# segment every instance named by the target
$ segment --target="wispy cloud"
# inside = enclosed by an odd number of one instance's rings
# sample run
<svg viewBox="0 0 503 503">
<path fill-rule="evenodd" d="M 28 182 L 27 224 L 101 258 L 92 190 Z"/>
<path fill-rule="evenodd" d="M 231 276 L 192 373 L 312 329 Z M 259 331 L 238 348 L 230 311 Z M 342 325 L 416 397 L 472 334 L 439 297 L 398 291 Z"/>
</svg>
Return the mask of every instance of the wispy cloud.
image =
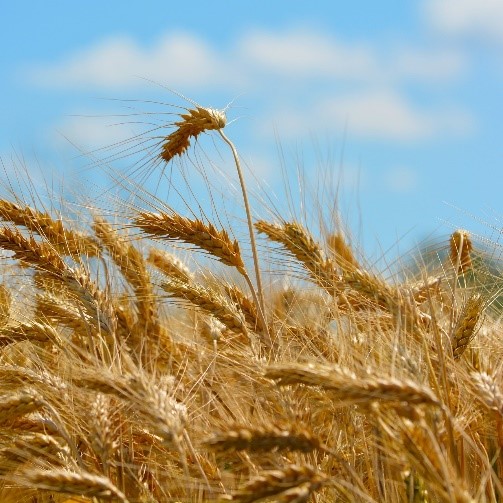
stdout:
<svg viewBox="0 0 503 503">
<path fill-rule="evenodd" d="M 450 35 L 471 36 L 475 36 L 487 39 L 489 38 L 503 43 L 503 2 L 500 0 L 427 0 L 425 3 L 425 8 L 429 21 L 438 29 Z"/>
<path fill-rule="evenodd" d="M 340 93 L 318 99 L 307 107 L 299 104 L 295 107 L 285 107 L 277 109 L 272 116 L 276 125 L 280 125 L 279 130 L 281 137 L 294 137 L 322 131 L 340 134 L 344 129 L 351 138 L 405 142 L 411 142 L 435 138 L 439 135 L 467 135 L 475 128 L 474 119 L 463 110 L 450 107 L 426 109 L 415 104 L 400 92 L 390 89 L 369 89 L 350 93 Z M 258 124 L 264 134 L 270 134 L 270 128 L 263 119 Z"/>
<path fill-rule="evenodd" d="M 127 87 L 142 87 L 146 84 L 141 78 L 147 78 L 161 82 L 169 82 L 172 87 L 192 88 L 195 84 L 220 85 L 230 77 L 227 73 L 228 65 L 210 45 L 191 34 L 181 33 L 173 33 L 159 39 L 152 47 L 143 47 L 127 36 L 110 38 L 73 54 L 58 62 L 36 65 L 26 72 L 29 78 L 41 85 L 59 88 L 78 88 L 121 89 Z"/>
<path fill-rule="evenodd" d="M 385 173 L 384 179 L 386 186 L 390 191 L 398 193 L 407 193 L 418 189 L 419 179 L 418 173 L 410 168 L 401 166 L 403 167 L 396 167 L 389 170 Z"/>
<path fill-rule="evenodd" d="M 365 42 L 348 42 L 319 31 L 294 28 L 277 33 L 257 30 L 249 31 L 236 40 L 232 49 L 217 49 L 208 42 L 188 33 L 170 33 L 149 47 L 145 47 L 126 37 L 109 39 L 72 55 L 61 61 L 31 68 L 28 74 L 31 80 L 47 86 L 73 88 L 82 87 L 114 90 L 146 84 L 137 76 L 143 76 L 181 90 L 206 90 L 212 86 L 232 92 L 248 89 L 263 90 L 269 122 L 273 118 L 284 136 L 296 136 L 311 132 L 340 129 L 347 123 L 351 134 L 366 138 L 404 141 L 428 139 L 438 134 L 466 134 L 474 124 L 468 113 L 455 107 L 425 108 L 414 102 L 413 95 L 405 90 L 411 80 L 415 86 L 425 83 L 449 82 L 460 77 L 465 69 L 465 62 L 461 54 L 447 50 L 435 50 L 398 44 L 392 47 L 371 46 Z M 81 126 L 80 132 L 85 137 L 95 135 L 91 127 Z M 306 103 L 305 86 L 310 86 L 311 103 Z M 67 123 L 67 129 L 77 131 L 76 123 Z M 263 128 L 265 118 L 256 122 L 258 128 Z"/>
</svg>

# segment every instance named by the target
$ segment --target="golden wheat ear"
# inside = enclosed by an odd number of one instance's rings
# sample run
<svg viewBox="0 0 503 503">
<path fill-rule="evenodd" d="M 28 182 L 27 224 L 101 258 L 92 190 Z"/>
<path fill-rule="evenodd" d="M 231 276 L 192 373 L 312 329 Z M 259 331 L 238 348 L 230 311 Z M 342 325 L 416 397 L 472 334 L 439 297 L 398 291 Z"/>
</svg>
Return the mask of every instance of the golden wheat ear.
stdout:
<svg viewBox="0 0 503 503">
<path fill-rule="evenodd" d="M 167 136 L 162 146 L 162 150 L 160 156 L 164 161 L 168 162 L 177 155 L 181 156 L 189 147 L 191 138 L 197 138 L 198 135 L 208 130 L 218 130 L 224 128 L 227 122 L 225 112 L 210 108 L 199 107 L 188 110 L 188 113 L 181 115 L 182 120 L 174 124 L 177 128 L 174 132 Z"/>
<path fill-rule="evenodd" d="M 462 229 L 458 229 L 450 236 L 450 257 L 451 263 L 455 270 L 456 274 L 464 274 L 472 268 L 471 253 L 473 249 L 473 245 L 468 231 Z"/>
</svg>

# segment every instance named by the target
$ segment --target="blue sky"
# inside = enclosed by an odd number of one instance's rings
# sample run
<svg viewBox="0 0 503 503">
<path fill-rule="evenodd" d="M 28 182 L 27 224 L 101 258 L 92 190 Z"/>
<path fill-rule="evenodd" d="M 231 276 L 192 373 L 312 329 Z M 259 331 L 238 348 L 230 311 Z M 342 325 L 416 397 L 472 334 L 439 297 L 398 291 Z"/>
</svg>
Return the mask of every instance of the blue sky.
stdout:
<svg viewBox="0 0 503 503">
<path fill-rule="evenodd" d="M 61 2 L 2 2 L 0 105 L 0 155 L 7 170 L 22 157 L 28 169 L 40 166 L 55 169 L 66 178 L 92 176 L 92 184 L 105 175 L 80 169 L 74 154 L 111 144 L 143 129 L 141 124 L 112 127 L 118 120 L 111 115 L 125 113 L 125 103 L 101 98 L 152 100 L 184 105 L 182 101 L 160 85 L 176 90 L 204 105 L 221 108 L 231 101 L 228 131 L 254 175 L 281 201 L 285 175 L 293 187 L 300 165 L 311 185 L 324 185 L 327 169 L 338 183 L 341 211 L 356 236 L 373 255 L 398 243 L 402 252 L 432 233 L 446 236 L 455 227 L 463 227 L 492 240 L 499 240 L 503 146 L 501 139 L 503 115 L 503 3 L 498 0 L 338 1 L 242 2 L 207 1 L 177 2 Z M 230 173 L 226 160 L 217 155 L 224 173 Z M 128 170 L 127 159 L 117 163 L 116 169 Z M 155 107 L 137 105 L 140 110 L 158 111 Z"/>
</svg>

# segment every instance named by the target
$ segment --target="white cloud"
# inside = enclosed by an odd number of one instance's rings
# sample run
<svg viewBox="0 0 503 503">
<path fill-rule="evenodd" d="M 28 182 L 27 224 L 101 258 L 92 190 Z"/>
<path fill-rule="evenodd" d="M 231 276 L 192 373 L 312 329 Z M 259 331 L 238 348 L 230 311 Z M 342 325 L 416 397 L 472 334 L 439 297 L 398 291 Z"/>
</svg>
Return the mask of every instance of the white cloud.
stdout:
<svg viewBox="0 0 503 503">
<path fill-rule="evenodd" d="M 363 44 L 356 45 L 344 44 L 327 35 L 303 30 L 292 30 L 282 33 L 276 33 L 261 31 L 255 31 L 245 35 L 240 44 L 240 53 L 244 58 L 257 66 L 274 74 L 280 74 L 286 76 L 299 76 L 305 78 L 317 78 L 321 76 L 340 77 L 345 80 L 352 79 L 368 79 L 377 74 L 378 68 L 376 58 L 371 49 Z"/>
<path fill-rule="evenodd" d="M 430 22 L 438 29 L 450 35 L 475 35 L 485 38 L 489 37 L 503 42 L 503 2 L 500 0 L 427 0 L 425 4 L 425 9 Z"/>
<path fill-rule="evenodd" d="M 401 81 L 405 79 L 424 80 L 445 80 L 459 75 L 464 67 L 463 60 L 459 53 L 399 47 L 379 51 L 365 43 L 344 42 L 323 33 L 299 29 L 280 33 L 253 31 L 244 34 L 235 42 L 233 51 L 219 51 L 207 42 L 191 34 L 179 32 L 167 34 L 150 47 L 142 47 L 129 37 L 117 37 L 102 41 L 93 46 L 70 55 L 59 62 L 38 65 L 25 72 L 30 80 L 39 84 L 59 88 L 96 88 L 113 90 L 128 87 L 140 87 L 145 85 L 144 78 L 166 84 L 172 88 L 191 89 L 218 86 L 222 89 L 236 89 L 252 88 L 277 77 L 285 79 L 293 86 L 317 79 L 327 79 L 336 83 L 355 82 L 372 83 Z"/>
<path fill-rule="evenodd" d="M 62 145 L 74 144 L 79 148 L 97 148 L 111 145 L 137 134 L 137 132 L 131 131 L 131 128 L 124 124 L 113 124 L 114 120 L 111 116 L 87 116 L 83 115 L 64 118 L 57 126 L 55 134 L 51 133 L 51 139 L 55 144 Z"/>
<path fill-rule="evenodd" d="M 414 104 L 412 96 L 400 91 L 410 80 L 415 83 L 447 81 L 459 76 L 465 67 L 461 54 L 448 51 L 415 48 L 397 44 L 389 49 L 361 43 L 345 42 L 323 33 L 301 29 L 293 29 L 278 33 L 254 30 L 244 34 L 233 45 L 235 49 L 220 51 L 205 41 L 186 33 L 170 33 L 149 47 L 142 47 L 127 37 L 109 39 L 54 64 L 33 68 L 29 77 L 43 84 L 56 87 L 76 87 L 118 89 L 129 86 L 145 85 L 145 81 L 135 76 L 142 76 L 180 90 L 206 89 L 215 85 L 221 90 L 259 89 L 268 102 L 267 116 L 256 122 L 271 124 L 274 120 L 282 136 L 300 136 L 306 133 L 327 130 L 340 132 L 347 120 L 350 134 L 365 138 L 409 141 L 431 137 L 440 132 L 466 133 L 471 125 L 468 115 L 453 109 L 426 110 Z M 103 138 L 116 139 L 114 128 L 104 129 L 102 124 L 94 127 L 88 121 L 66 121 L 62 130 L 79 144 L 104 144 Z M 306 96 L 306 84 L 310 94 Z"/>
<path fill-rule="evenodd" d="M 391 191 L 403 193 L 412 191 L 417 188 L 419 180 L 417 172 L 407 167 L 397 167 L 389 170 L 385 175 L 385 182 L 387 186 Z"/>
<path fill-rule="evenodd" d="M 437 83 L 451 80 L 461 75 L 466 70 L 466 62 L 461 53 L 446 49 L 434 51 L 420 50 L 412 47 L 404 48 L 403 47 L 395 50 L 393 57 L 393 63 L 391 71 L 401 78 L 413 79 L 416 83 L 418 80 Z"/>
<path fill-rule="evenodd" d="M 370 89 L 321 99 L 308 108 L 299 106 L 292 108 L 285 108 L 277 110 L 273 117 L 276 124 L 280 126 L 279 132 L 282 137 L 300 137 L 316 131 L 335 132 L 340 135 L 345 128 L 349 136 L 375 140 L 404 141 L 406 142 L 433 138 L 437 135 L 463 135 L 469 133 L 474 127 L 472 119 L 463 111 L 450 108 L 427 110 L 414 105 L 399 92 L 391 90 Z M 262 129 L 266 134 L 270 134 L 269 130 Z M 259 124 L 265 124 L 264 120 Z"/>
<path fill-rule="evenodd" d="M 95 87 L 107 89 L 119 89 L 125 87 L 136 87 L 144 85 L 143 77 L 175 87 L 183 87 L 206 86 L 225 82 L 229 79 L 237 80 L 235 71 L 232 76 L 227 73 L 230 67 L 221 61 L 219 55 L 207 44 L 192 35 L 181 33 L 173 33 L 162 38 L 151 48 L 142 48 L 134 41 L 127 37 L 119 37 L 108 39 L 80 52 L 76 53 L 57 63 L 37 66 L 28 71 L 29 78 L 43 85 L 54 87 Z"/>
</svg>

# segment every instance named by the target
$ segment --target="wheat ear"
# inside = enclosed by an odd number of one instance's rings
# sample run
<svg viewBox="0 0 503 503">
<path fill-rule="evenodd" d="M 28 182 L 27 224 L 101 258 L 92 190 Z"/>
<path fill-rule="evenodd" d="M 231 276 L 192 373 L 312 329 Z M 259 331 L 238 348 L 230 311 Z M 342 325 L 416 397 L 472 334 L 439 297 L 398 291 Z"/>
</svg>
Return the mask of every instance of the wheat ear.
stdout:
<svg viewBox="0 0 503 503">
<path fill-rule="evenodd" d="M 180 156 L 189 148 L 191 138 L 197 138 L 198 135 L 208 130 L 219 130 L 225 126 L 227 121 L 223 111 L 210 108 L 198 107 L 194 109 L 188 109 L 186 114 L 180 114 L 182 120 L 174 123 L 175 131 L 166 137 L 162 145 L 162 150 L 160 156 L 165 162 L 170 162 L 174 156 Z"/>
<path fill-rule="evenodd" d="M 325 257 L 324 252 L 308 231 L 303 226 L 296 222 L 285 222 L 281 225 L 277 224 L 273 224 L 263 221 L 257 221 L 255 226 L 259 233 L 264 233 L 271 240 L 279 243 L 302 264 L 309 273 L 312 280 L 331 294 L 334 295 L 339 291 L 337 279 L 333 262 Z"/>
<path fill-rule="evenodd" d="M 329 249 L 332 254 L 337 265 L 344 273 L 355 269 L 360 269 L 359 264 L 354 255 L 352 250 L 341 233 L 334 233 L 328 237 L 327 242 Z"/>
<path fill-rule="evenodd" d="M 281 450 L 298 451 L 307 453 L 320 448 L 320 440 L 307 430 L 293 425 L 286 428 L 282 428 L 271 425 L 265 427 L 243 427 L 232 426 L 225 432 L 217 434 L 204 443 L 216 451 L 236 450 L 235 451 L 247 450 L 252 452 L 269 451 L 276 449 Z"/>
<path fill-rule="evenodd" d="M 468 270 L 472 268 L 471 252 L 473 248 L 472 242 L 468 231 L 462 229 L 458 229 L 450 236 L 450 260 L 456 274 L 465 274 Z"/>
<path fill-rule="evenodd" d="M 237 333 L 246 332 L 246 327 L 244 317 L 229 300 L 217 292 L 209 288 L 193 282 L 187 283 L 179 280 L 175 278 L 171 278 L 160 286 L 172 296 L 181 298 L 196 306 L 217 319 L 229 329 Z"/>
<path fill-rule="evenodd" d="M 64 255 L 69 255 L 75 258 L 81 255 L 89 257 L 98 255 L 100 251 L 99 245 L 93 238 L 82 233 L 66 229 L 61 219 L 55 220 L 47 214 L 34 209 L 28 206 L 23 206 L 4 200 L 0 200 L 0 218 L 7 221 L 10 221 L 16 225 L 25 227 L 31 231 L 37 233 L 44 238 L 60 253 Z"/>
<path fill-rule="evenodd" d="M 250 503 L 274 496 L 276 501 L 290 502 L 295 501 L 302 502 L 306 502 L 312 494 L 328 481 L 328 476 L 309 465 L 296 465 L 292 464 L 283 469 L 266 471 L 256 477 L 246 484 L 238 491 L 234 494 L 232 499 L 244 503 Z"/>
<path fill-rule="evenodd" d="M 238 242 L 236 240 L 232 241 L 225 229 L 219 230 L 211 223 L 207 224 L 198 219 L 188 219 L 177 214 L 140 212 L 133 219 L 133 224 L 150 237 L 181 241 L 196 246 L 209 253 L 226 265 L 234 267 L 242 274 L 246 275 L 245 269 Z"/>
<path fill-rule="evenodd" d="M 483 312 L 484 304 L 484 299 L 479 293 L 475 293 L 466 301 L 460 313 L 454 329 L 451 341 L 453 354 L 455 359 L 459 359 L 476 333 L 476 329 Z"/>
<path fill-rule="evenodd" d="M 4 285 L 0 283 L 0 328 L 4 325 L 9 321 L 12 301 L 12 297 L 10 292 L 8 288 Z"/>
<path fill-rule="evenodd" d="M 132 244 L 127 242 L 115 232 L 111 225 L 103 219 L 96 216 L 94 219 L 94 230 L 96 234 L 108 251 L 113 260 L 135 292 L 136 302 L 138 313 L 142 320 L 146 324 L 150 325 L 157 319 L 156 306 L 153 298 L 155 298 L 152 285 L 145 261 L 139 250 L 135 248 Z"/>
<path fill-rule="evenodd" d="M 272 345 L 271 339 L 265 318 L 265 303 L 259 261 L 251 212 L 246 186 L 239 156 L 236 148 L 232 141 L 224 134 L 223 129 L 227 122 L 226 116 L 224 111 L 198 106 L 194 109 L 189 109 L 186 114 L 181 115 L 182 120 L 175 123 L 176 130 L 168 136 L 162 146 L 162 151 L 160 157 L 168 163 L 174 156 L 183 154 L 190 145 L 190 139 L 197 136 L 207 130 L 217 130 L 223 140 L 230 148 L 233 156 L 240 183 L 247 221 L 250 241 L 254 263 L 255 275 L 257 289 L 255 289 L 248 275 L 244 274 L 253 296 L 256 299 L 260 317 L 265 330 L 265 341 L 268 346 Z"/>
<path fill-rule="evenodd" d="M 311 364 L 279 364 L 266 369 L 265 376 L 275 380 L 281 385 L 286 385 L 298 383 L 314 386 L 318 386 L 331 391 L 334 396 L 343 401 L 366 401 L 379 400 L 391 402 L 406 402 L 412 404 L 421 404 L 440 405 L 439 400 L 430 389 L 407 379 L 385 378 L 369 376 L 358 377 L 353 373 L 343 368 Z"/>
<path fill-rule="evenodd" d="M 74 472 L 64 469 L 54 468 L 50 470 L 34 469 L 19 474 L 14 480 L 23 485 L 49 491 L 79 495 L 83 495 L 127 503 L 128 501 L 125 495 L 106 477 L 82 471 L 78 472 Z"/>
<path fill-rule="evenodd" d="M 495 377 L 485 372 L 473 372 L 471 375 L 474 385 L 478 392 L 478 398 L 490 409 L 498 413 L 503 418 L 503 393 L 500 386 L 496 381 Z"/>
<path fill-rule="evenodd" d="M 151 248 L 148 257 L 147 262 L 157 268 L 165 275 L 169 277 L 174 276 L 185 282 L 189 282 L 194 279 L 194 275 L 186 265 L 179 259 L 171 253 L 155 248 Z"/>
<path fill-rule="evenodd" d="M 13 420 L 15 418 L 38 410 L 44 406 L 44 402 L 41 396 L 40 396 L 34 391 L 27 390 L 11 396 L 0 396 L 0 424 L 3 424 Z"/>
</svg>

